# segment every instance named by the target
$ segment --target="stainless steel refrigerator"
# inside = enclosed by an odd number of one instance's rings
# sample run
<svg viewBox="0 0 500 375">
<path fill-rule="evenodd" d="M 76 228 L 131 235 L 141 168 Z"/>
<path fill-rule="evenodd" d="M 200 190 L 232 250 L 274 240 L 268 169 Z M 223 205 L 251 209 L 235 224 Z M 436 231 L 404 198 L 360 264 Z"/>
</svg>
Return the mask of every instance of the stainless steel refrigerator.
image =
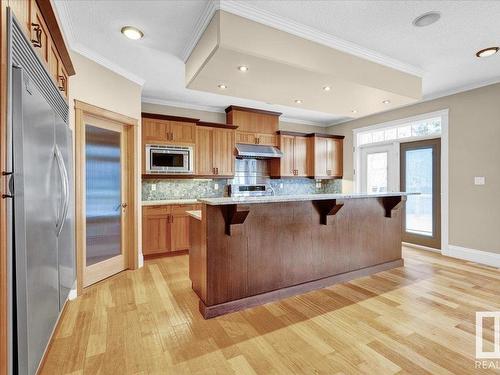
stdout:
<svg viewBox="0 0 500 375">
<path fill-rule="evenodd" d="M 68 108 L 67 104 L 14 19 L 9 16 L 10 64 L 10 133 L 11 147 L 9 160 L 12 170 L 9 183 L 12 202 L 9 217 L 11 237 L 12 309 L 12 372 L 22 374 L 35 374 L 59 317 L 60 312 L 75 281 L 75 259 L 74 248 L 72 164 L 72 134 L 68 124 Z"/>
</svg>

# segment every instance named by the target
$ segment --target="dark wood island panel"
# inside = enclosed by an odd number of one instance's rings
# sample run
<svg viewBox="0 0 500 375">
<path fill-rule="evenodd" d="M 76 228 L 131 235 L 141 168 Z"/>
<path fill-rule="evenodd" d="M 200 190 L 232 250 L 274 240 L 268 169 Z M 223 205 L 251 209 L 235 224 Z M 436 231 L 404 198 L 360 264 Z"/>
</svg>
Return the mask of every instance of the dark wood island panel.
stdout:
<svg viewBox="0 0 500 375">
<path fill-rule="evenodd" d="M 191 219 L 191 225 L 198 227 L 192 229 L 191 243 L 196 250 L 190 253 L 190 265 L 196 268 L 196 272 L 190 272 L 193 288 L 200 298 L 200 311 L 205 318 L 209 318 L 292 295 L 312 290 L 403 265 L 401 254 L 401 204 L 395 204 L 398 198 L 404 203 L 405 197 L 373 198 L 364 198 L 323 201 L 280 202 L 238 205 L 202 205 L 202 221 Z M 234 224 L 234 212 L 249 212 L 243 219 Z"/>
</svg>

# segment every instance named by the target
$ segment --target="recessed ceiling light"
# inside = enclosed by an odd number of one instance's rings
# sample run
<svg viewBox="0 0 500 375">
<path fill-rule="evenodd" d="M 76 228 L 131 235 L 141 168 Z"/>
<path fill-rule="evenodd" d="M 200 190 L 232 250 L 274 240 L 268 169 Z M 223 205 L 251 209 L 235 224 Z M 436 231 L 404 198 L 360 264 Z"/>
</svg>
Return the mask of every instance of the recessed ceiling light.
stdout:
<svg viewBox="0 0 500 375">
<path fill-rule="evenodd" d="M 296 104 L 301 104 L 302 102 L 302 100 L 298 99 L 296 100 L 295 101 Z"/>
<path fill-rule="evenodd" d="M 324 86 L 323 89 L 325 91 L 330 91 L 331 89 L 331 87 L 329 86 Z"/>
<path fill-rule="evenodd" d="M 389 104 L 392 102 L 389 100 L 383 100 L 383 102 L 381 103 L 385 104 Z"/>
<path fill-rule="evenodd" d="M 218 87 L 220 89 L 225 89 L 228 87 L 224 84 L 219 84 Z"/>
<path fill-rule="evenodd" d="M 239 66 L 238 69 L 239 71 L 244 72 L 248 71 L 248 67 L 243 65 L 244 66 Z"/>
<path fill-rule="evenodd" d="M 484 57 L 489 57 L 495 54 L 499 51 L 499 47 L 490 47 L 481 50 L 476 53 L 476 56 L 481 58 Z"/>
<path fill-rule="evenodd" d="M 357 113 L 357 110 L 352 110 L 352 113 Z"/>
<path fill-rule="evenodd" d="M 440 19 L 441 15 L 440 12 L 436 11 L 430 11 L 419 16 L 413 20 L 412 24 L 417 27 L 425 27 L 430 25 L 436 22 Z"/>
<path fill-rule="evenodd" d="M 142 31 L 132 26 L 124 26 L 123 28 L 122 26 L 121 33 L 123 34 L 128 38 L 133 40 L 137 40 L 142 38 L 144 35 Z"/>
</svg>

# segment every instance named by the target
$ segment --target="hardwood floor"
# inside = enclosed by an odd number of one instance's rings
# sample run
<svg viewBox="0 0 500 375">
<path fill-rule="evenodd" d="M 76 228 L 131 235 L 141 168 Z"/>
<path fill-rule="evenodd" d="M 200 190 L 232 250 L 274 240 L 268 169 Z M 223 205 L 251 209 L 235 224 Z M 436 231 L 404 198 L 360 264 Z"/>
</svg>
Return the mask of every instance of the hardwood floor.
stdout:
<svg viewBox="0 0 500 375">
<path fill-rule="evenodd" d="M 475 311 L 500 311 L 500 270 L 441 256 L 433 253 L 404 248 L 405 266 L 313 292 L 209 320 L 203 320 L 198 311 L 198 299 L 191 289 L 188 277 L 188 257 L 182 256 L 149 260 L 142 269 L 123 273 L 89 288 L 85 295 L 69 303 L 47 357 L 41 374 L 187 374 L 191 373 L 246 374 L 286 374 L 295 373 L 318 374 L 446 374 L 499 373 L 500 370 L 475 370 Z M 485 328 L 488 340 L 493 341 L 493 329 L 491 323 Z"/>
</svg>

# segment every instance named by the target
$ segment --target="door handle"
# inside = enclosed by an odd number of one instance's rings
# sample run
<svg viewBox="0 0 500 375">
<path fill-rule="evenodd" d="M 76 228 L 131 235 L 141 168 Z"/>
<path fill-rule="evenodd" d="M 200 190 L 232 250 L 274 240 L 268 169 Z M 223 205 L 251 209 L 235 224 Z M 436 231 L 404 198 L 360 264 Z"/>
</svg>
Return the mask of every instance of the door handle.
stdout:
<svg viewBox="0 0 500 375">
<path fill-rule="evenodd" d="M 41 38 L 42 30 L 40 25 L 36 23 L 32 23 L 31 26 L 32 26 L 36 36 L 36 39 L 31 39 L 31 41 L 34 47 L 39 48 L 40 48 L 42 47 L 42 43 Z"/>
<path fill-rule="evenodd" d="M 67 216 L 69 205 L 69 179 L 62 155 L 57 145 L 56 145 L 54 153 L 59 169 L 64 200 L 61 214 L 56 222 L 57 238 L 62 231 L 63 226 Z"/>
</svg>

